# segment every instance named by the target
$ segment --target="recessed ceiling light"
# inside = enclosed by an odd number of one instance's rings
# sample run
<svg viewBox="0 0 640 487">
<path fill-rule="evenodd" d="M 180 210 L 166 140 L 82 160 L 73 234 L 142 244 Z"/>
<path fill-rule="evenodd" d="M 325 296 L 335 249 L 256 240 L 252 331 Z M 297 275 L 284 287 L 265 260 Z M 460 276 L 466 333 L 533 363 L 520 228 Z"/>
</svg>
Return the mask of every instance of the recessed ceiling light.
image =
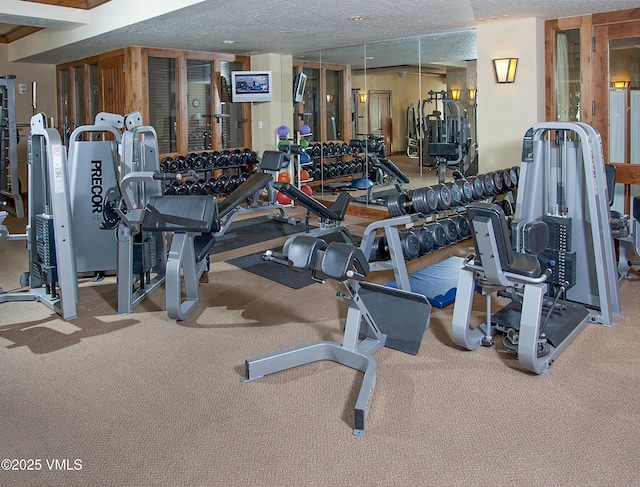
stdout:
<svg viewBox="0 0 640 487">
<path fill-rule="evenodd" d="M 227 44 L 228 45 L 233 44 L 237 41 L 231 40 L 222 40 L 223 44 Z"/>
<path fill-rule="evenodd" d="M 348 18 L 349 21 L 363 21 L 367 19 L 363 16 L 353 16 Z"/>
<path fill-rule="evenodd" d="M 364 58 L 367 60 L 372 60 L 375 58 L 372 56 L 368 56 Z"/>
</svg>

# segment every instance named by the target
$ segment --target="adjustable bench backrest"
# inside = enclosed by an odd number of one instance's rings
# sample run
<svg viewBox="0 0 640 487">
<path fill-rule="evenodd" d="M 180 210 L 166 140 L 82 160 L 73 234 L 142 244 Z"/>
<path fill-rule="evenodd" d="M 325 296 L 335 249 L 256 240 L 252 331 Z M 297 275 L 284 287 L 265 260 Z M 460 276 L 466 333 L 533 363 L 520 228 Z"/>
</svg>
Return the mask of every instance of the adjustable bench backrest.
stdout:
<svg viewBox="0 0 640 487">
<path fill-rule="evenodd" d="M 275 172 L 281 170 L 284 164 L 287 160 L 287 156 L 284 152 L 278 151 L 267 151 L 269 150 L 263 152 L 262 158 L 258 166 L 258 170 Z"/>
<path fill-rule="evenodd" d="M 193 232 L 206 234 L 218 231 L 220 227 L 217 209 L 217 201 L 214 195 L 157 195 L 149 198 L 144 214 L 141 226 L 142 230 L 149 231 L 169 231 L 179 233 Z"/>
<path fill-rule="evenodd" d="M 410 179 L 389 159 L 378 159 L 377 163 L 388 173 L 404 184 L 409 183 Z"/>
<path fill-rule="evenodd" d="M 218 215 L 221 220 L 223 218 L 229 213 L 257 192 L 268 186 L 273 179 L 271 174 L 261 172 L 257 172 L 250 175 L 245 182 L 240 185 L 225 198 L 218 206 Z"/>
<path fill-rule="evenodd" d="M 279 191 L 324 220 L 343 221 L 349 204 L 351 200 L 351 195 L 345 192 L 341 193 L 330 208 L 327 207 L 314 198 L 308 195 L 290 183 L 279 182 L 275 182 L 274 187 Z"/>
</svg>

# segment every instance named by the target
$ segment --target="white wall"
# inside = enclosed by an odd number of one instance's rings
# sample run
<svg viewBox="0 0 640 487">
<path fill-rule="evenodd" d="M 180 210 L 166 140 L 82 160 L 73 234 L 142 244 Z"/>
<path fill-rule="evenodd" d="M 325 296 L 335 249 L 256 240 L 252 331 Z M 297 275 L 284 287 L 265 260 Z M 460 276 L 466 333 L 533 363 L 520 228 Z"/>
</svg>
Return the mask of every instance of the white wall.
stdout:
<svg viewBox="0 0 640 487">
<path fill-rule="evenodd" d="M 525 19 L 481 24 L 477 25 L 478 127 L 479 161 L 480 173 L 520 164 L 523 136 L 531 124 L 544 121 L 545 112 L 544 83 L 544 20 L 529 18 Z M 515 84 L 498 84 L 495 80 L 492 58 L 518 57 L 518 63 Z"/>
<path fill-rule="evenodd" d="M 37 112 L 43 112 L 49 117 L 56 117 L 56 70 L 54 65 L 49 65 L 26 63 L 8 63 L 8 44 L 0 44 L 0 76 L 15 75 L 16 118 L 17 124 L 23 124 L 28 125 L 33 114 L 32 105 L 32 84 L 36 81 L 37 107 Z M 27 171 L 25 162 L 27 157 L 27 137 L 30 129 L 26 127 L 18 130 L 21 138 L 18 148 L 19 169 L 23 190 L 26 191 L 27 181 Z M 18 89 L 19 84 L 25 84 L 27 88 L 27 94 L 21 95 Z"/>
<path fill-rule="evenodd" d="M 266 54 L 251 56 L 251 70 L 271 70 L 273 75 L 273 81 L 274 89 L 272 102 L 252 103 L 252 149 L 258 152 L 260 157 L 264 150 L 274 150 L 276 146 L 276 138 L 277 128 L 282 125 L 289 127 L 293 138 L 293 68 L 292 55 Z M 258 128 L 260 123 L 263 128 Z"/>
</svg>

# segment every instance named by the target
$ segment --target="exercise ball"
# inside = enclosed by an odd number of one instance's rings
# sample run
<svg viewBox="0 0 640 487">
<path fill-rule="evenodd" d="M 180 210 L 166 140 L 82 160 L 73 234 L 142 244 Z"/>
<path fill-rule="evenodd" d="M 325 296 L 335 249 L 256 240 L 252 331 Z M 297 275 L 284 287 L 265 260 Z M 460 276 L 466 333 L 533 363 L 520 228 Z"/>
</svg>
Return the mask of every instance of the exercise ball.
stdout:
<svg viewBox="0 0 640 487">
<path fill-rule="evenodd" d="M 282 125 L 278 127 L 277 132 L 278 136 L 281 137 L 288 137 L 289 133 L 289 131 L 288 127 Z"/>
<path fill-rule="evenodd" d="M 308 185 L 307 184 L 303 184 L 300 189 L 301 189 L 301 191 L 309 196 L 312 196 L 313 192 L 312 188 Z"/>
<path fill-rule="evenodd" d="M 290 204 L 292 200 L 289 197 L 278 191 L 277 194 L 276 198 L 278 203 L 280 203 L 282 205 L 286 205 Z"/>
<path fill-rule="evenodd" d="M 285 172 L 281 172 L 278 176 L 278 180 L 279 182 L 290 183 L 291 181 L 291 177 L 289 173 Z"/>
<path fill-rule="evenodd" d="M 311 179 L 308 171 L 304 169 L 303 168 L 300 172 L 300 181 L 306 181 Z"/>
<path fill-rule="evenodd" d="M 355 189 L 366 189 L 374 184 L 370 179 L 366 178 L 355 178 L 357 179 L 353 179 L 351 183 L 351 187 Z"/>
<path fill-rule="evenodd" d="M 311 132 L 311 130 L 309 126 L 305 124 L 301 126 L 299 131 L 301 135 L 306 136 L 304 135 L 309 135 Z"/>
</svg>

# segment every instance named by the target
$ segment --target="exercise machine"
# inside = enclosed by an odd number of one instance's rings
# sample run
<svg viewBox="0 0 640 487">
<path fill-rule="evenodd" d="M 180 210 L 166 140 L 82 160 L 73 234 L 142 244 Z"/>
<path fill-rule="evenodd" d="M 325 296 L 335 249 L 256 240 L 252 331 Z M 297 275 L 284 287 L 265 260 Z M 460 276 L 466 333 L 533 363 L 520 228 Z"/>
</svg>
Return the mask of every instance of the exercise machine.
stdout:
<svg viewBox="0 0 640 487">
<path fill-rule="evenodd" d="M 300 220 L 288 217 L 287 207 L 277 202 L 277 190 L 274 186 L 274 180 L 275 176 L 289 160 L 287 154 L 281 151 L 264 151 L 262 158 L 256 169 L 256 173 L 264 175 L 261 180 L 265 183 L 258 186 L 251 184 L 245 187 L 254 187 L 256 191 L 242 200 L 237 200 L 237 195 L 243 194 L 247 189 L 239 191 L 232 199 L 227 196 L 220 206 L 220 229 L 216 234 L 217 238 L 224 235 L 233 222 L 234 218 L 239 215 L 252 214 L 261 211 L 277 210 L 278 214 L 270 214 L 267 218 L 277 221 L 294 225 L 300 224 Z M 266 201 L 261 200 L 261 196 L 266 190 Z M 245 182 L 240 186 L 246 186 Z"/>
<path fill-rule="evenodd" d="M 419 158 L 419 153 L 420 136 L 419 133 L 419 124 L 417 123 L 416 108 L 414 104 L 411 102 L 407 110 L 407 143 L 406 156 L 413 158 Z"/>
<path fill-rule="evenodd" d="M 341 192 L 329 208 L 291 183 L 277 182 L 273 186 L 279 191 L 307 210 L 305 218 L 305 235 L 317 237 L 354 244 L 356 240 L 347 228 L 342 225 L 349 205 L 352 199 L 351 195 L 345 192 Z M 292 241 L 300 235 L 296 234 L 287 239 L 283 247 L 282 253 L 267 250 L 263 255 L 263 259 L 287 265 L 288 261 L 287 255 Z M 309 222 L 311 213 L 317 216 L 319 228 L 311 229 Z"/>
<path fill-rule="evenodd" d="M 73 238 L 76 254 L 76 269 L 79 274 L 93 273 L 96 279 L 100 279 L 108 272 L 115 272 L 117 265 L 117 244 L 112 232 L 105 231 L 102 225 L 103 205 L 106 191 L 118 183 L 120 162 L 119 149 L 122 139 L 122 130 L 124 126 L 124 116 L 102 112 L 97 114 L 93 125 L 87 125 L 76 128 L 70 135 L 68 154 L 69 194 L 72 214 L 74 223 Z"/>
<path fill-rule="evenodd" d="M 363 436 L 376 379 L 376 362 L 373 354 L 384 346 L 417 355 L 425 330 L 429 327 L 431 306 L 425 296 L 364 281 L 369 271 L 367 259 L 359 248 L 344 242 L 332 242 L 328 244 L 321 239 L 302 234 L 293 240 L 289 248 L 288 258 L 289 264 L 294 269 L 311 272 L 313 277 L 318 280 L 331 279 L 341 284 L 346 291 L 338 293 L 348 306 L 343 342 L 321 341 L 246 360 L 246 373 L 242 380 L 247 382 L 287 369 L 323 360 L 330 360 L 363 372 L 363 379 L 354 409 L 354 435 Z"/>
<path fill-rule="evenodd" d="M 160 233 L 141 230 L 146 205 L 152 197 L 163 195 L 161 182 L 169 178 L 177 180 L 182 178 L 182 174 L 164 174 L 160 172 L 157 140 L 157 136 L 153 127 L 143 125 L 140 112 L 133 112 L 124 118 L 124 131 L 120 148 L 120 165 L 118 169 L 119 183 L 106 191 L 103 206 L 103 228 L 115 231 L 117 262 L 117 292 L 118 314 L 128 314 L 151 293 L 160 287 L 165 281 L 166 257 L 166 242 Z"/>
<path fill-rule="evenodd" d="M 600 135 L 591 126 L 581 123 L 558 122 L 535 124 L 527 132 L 524 139 L 515 214 L 510 224 L 511 238 L 504 213 L 500 206 L 475 203 L 468 206 L 467 213 L 474 240 L 475 254 L 466 259 L 460 274 L 452 323 L 452 332 L 455 343 L 469 350 L 492 345 L 494 333 L 502 332 L 504 351 L 516 353 L 521 368 L 538 374 L 548 372 L 549 366 L 589 322 L 614 327 L 614 315 L 620 315 L 616 262 L 609 222 L 609 201 Z M 476 281 L 480 284 L 487 301 L 487 320 L 479 327 L 471 330 L 469 323 Z M 513 299 L 511 304 L 491 315 L 490 293 L 504 292 Z"/>
<path fill-rule="evenodd" d="M 445 175 L 447 169 L 459 170 L 466 175 L 471 175 L 466 171 L 470 165 L 468 160 L 471 146 L 470 129 L 467 110 L 461 110 L 459 104 L 447 97 L 445 90 L 439 92 L 429 91 L 429 99 L 424 101 L 421 108 L 423 113 L 425 140 L 423 144 L 423 165 L 435 166 L 439 183 L 444 183 Z M 431 103 L 435 101 L 442 103 L 442 112 L 435 110 L 430 115 L 424 116 L 424 108 L 426 103 Z"/>
<path fill-rule="evenodd" d="M 0 294 L 0 302 L 17 301 L 40 301 L 59 314 L 65 321 L 77 317 L 78 289 L 70 203 L 68 198 L 69 190 L 67 175 L 67 154 L 57 130 L 47 127 L 46 118 L 42 112 L 31 118 L 30 124 L 28 169 L 29 175 L 28 204 L 28 222 L 25 236 L 29 257 L 29 269 L 21 277 L 21 285 L 29 287 L 27 291 Z"/>
<path fill-rule="evenodd" d="M 201 275 L 208 270 L 208 256 L 215 242 L 214 232 L 219 230 L 216 196 L 210 195 L 187 195 L 185 196 L 152 196 L 148 202 L 141 223 L 141 230 L 149 232 L 170 233 L 171 243 L 168 253 L 165 274 L 166 302 L 167 315 L 172 319 L 185 320 L 200 303 L 198 286 Z"/>
<path fill-rule="evenodd" d="M 379 136 L 368 134 L 366 140 L 356 139 L 350 140 L 349 146 L 357 149 L 365 153 L 366 161 L 363 173 L 369 177 L 359 180 L 354 180 L 353 185 L 357 189 L 366 189 L 366 195 L 354 198 L 356 201 L 365 203 L 385 205 L 389 195 L 404 191 L 401 186 L 410 182 L 410 179 L 390 160 L 386 156 L 386 151 L 383 136 Z M 388 186 L 393 186 L 394 190 L 373 192 L 379 189 Z"/>
</svg>

